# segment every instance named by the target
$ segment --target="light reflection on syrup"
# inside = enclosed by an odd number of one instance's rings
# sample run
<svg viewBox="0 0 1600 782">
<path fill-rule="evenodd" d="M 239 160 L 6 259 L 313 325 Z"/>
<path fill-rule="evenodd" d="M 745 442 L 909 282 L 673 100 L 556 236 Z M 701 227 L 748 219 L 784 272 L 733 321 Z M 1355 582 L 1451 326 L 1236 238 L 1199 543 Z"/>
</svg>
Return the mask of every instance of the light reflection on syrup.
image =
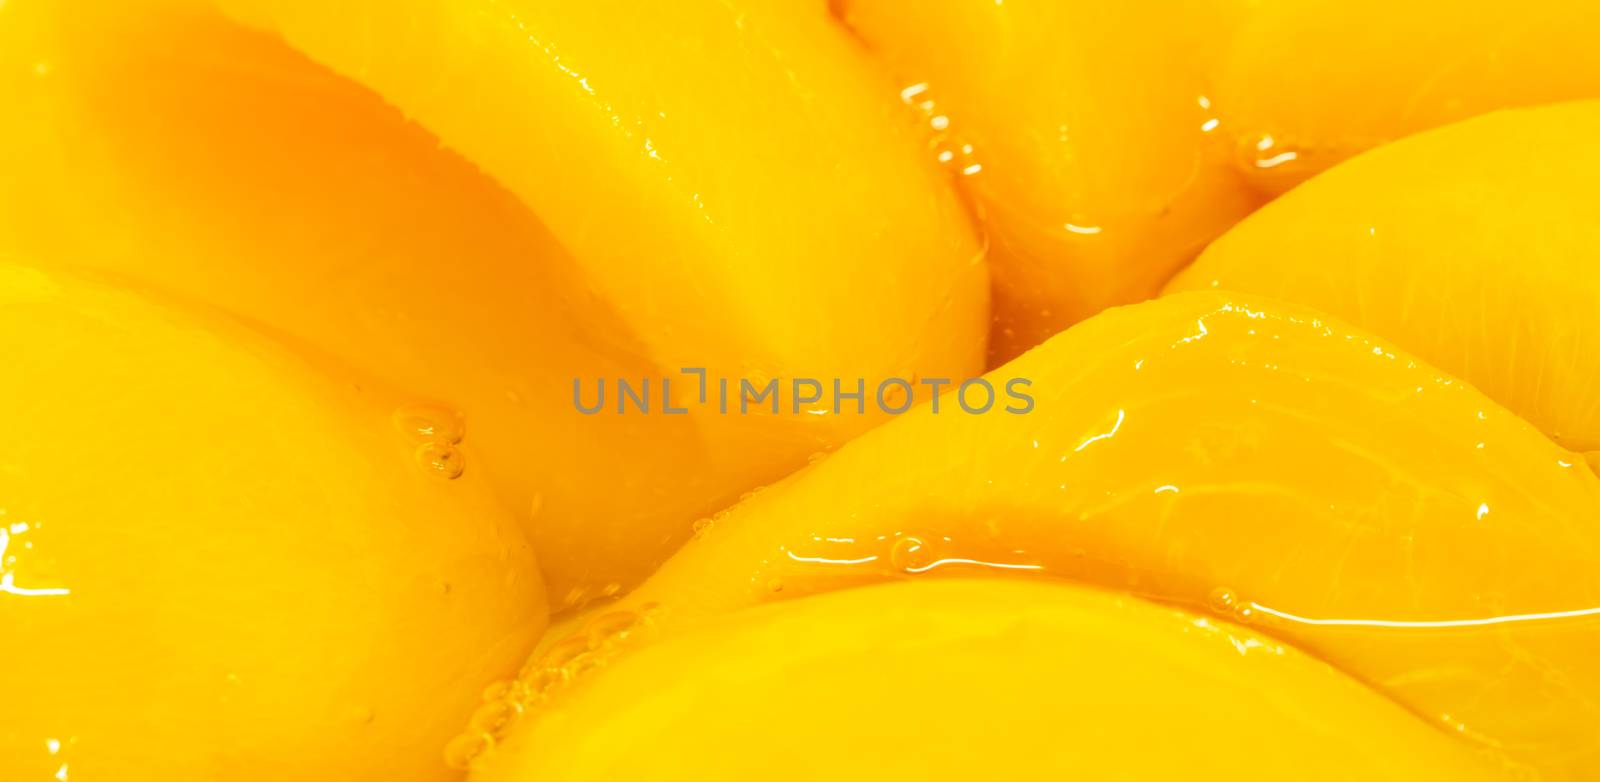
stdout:
<svg viewBox="0 0 1600 782">
<path fill-rule="evenodd" d="M 25 597 L 45 597 L 70 595 L 70 589 L 62 587 L 30 587 L 20 586 L 15 583 L 15 574 L 12 569 L 17 555 L 8 553 L 14 536 L 21 536 L 38 526 L 21 522 L 0 526 L 0 594 L 6 594 Z"/>
<path fill-rule="evenodd" d="M 1002 418 L 985 436 L 920 462 L 856 445 L 840 451 L 830 469 L 883 469 L 874 485 L 850 481 L 838 492 L 798 483 L 788 488 L 791 512 L 734 514 L 715 566 L 745 561 L 731 573 L 672 574 L 650 597 L 683 600 L 686 615 L 904 579 L 949 576 L 1045 578 L 1093 586 L 1173 606 L 1226 633 L 1246 625 L 1271 640 L 1301 649 L 1449 731 L 1491 749 L 1500 741 L 1520 758 L 1537 756 L 1543 746 L 1574 747 L 1600 710 L 1588 655 L 1600 633 L 1600 581 L 1580 567 L 1595 543 L 1586 523 L 1599 491 L 1580 454 L 1528 444 L 1541 481 L 1537 492 L 1479 469 L 1526 432 L 1506 426 L 1514 415 L 1470 397 L 1460 382 L 1427 370 L 1376 338 L 1344 332 L 1313 314 L 1279 313 L 1235 300 L 1179 312 L 1167 327 L 1096 360 L 1108 393 L 1062 391 L 1064 402 L 1012 427 Z M 1411 445 L 1392 431 L 1410 432 L 1407 411 L 1418 393 L 1439 398 L 1451 436 L 1419 455 L 1441 465 L 1437 481 L 1415 476 L 1386 447 Z M 1247 380 L 1192 408 L 1180 373 L 1211 364 L 1251 368 Z M 1351 394 L 1315 350 L 1385 379 L 1383 394 Z M 1572 552 L 1525 533 L 1530 522 L 1570 536 Z M 1300 333 L 1305 345 L 1286 352 L 1251 347 Z M 1308 419 L 1310 438 L 1270 422 Z M 1362 413 L 1347 419 L 1323 420 L 1335 405 Z M 1540 572 L 1541 554 L 1563 567 L 1557 576 Z M 899 443 L 913 447 L 933 438 L 931 428 Z M 1339 485 L 1369 486 L 1376 475 L 1377 490 L 1340 493 Z M 1545 501 L 1544 487 L 1559 489 L 1566 505 Z M 1297 481 L 1307 466 L 1322 469 L 1316 480 Z M 1264 651 L 1240 641 L 1239 654 Z M 702 589 L 673 588 L 682 579 Z"/>
<path fill-rule="evenodd" d="M 999 518 L 990 524 L 974 524 L 971 519 L 947 518 L 880 535 L 813 534 L 782 549 L 784 556 L 770 561 L 756 574 L 761 581 L 782 579 L 785 591 L 756 598 L 764 602 L 906 578 L 927 578 L 941 575 L 1044 578 L 1107 588 L 1195 613 L 1195 627 L 1224 634 L 1239 654 L 1282 654 L 1286 644 L 1296 645 L 1397 699 L 1509 767 L 1528 774 L 1526 764 L 1504 754 L 1503 738 L 1468 727 L 1496 721 L 1467 695 L 1481 684 L 1472 672 L 1454 672 L 1447 665 L 1461 654 L 1466 640 L 1493 633 L 1510 649 L 1521 649 L 1536 637 L 1523 632 L 1545 633 L 1558 624 L 1566 626 L 1572 642 L 1581 644 L 1600 623 L 1600 606 L 1515 611 L 1489 598 L 1430 615 L 1427 609 L 1395 603 L 1399 616 L 1328 616 L 1290 606 L 1267 605 L 1233 589 L 1153 565 L 1095 557 L 1067 537 L 1043 543 L 1027 533 L 1008 536 Z M 1448 708 L 1431 712 L 1423 706 L 1433 700 L 1422 692 L 1444 679 L 1462 688 L 1463 698 L 1440 703 Z M 1147 497 L 1152 492 L 1175 504 L 1182 496 L 1205 496 L 1207 487 L 1162 483 L 1139 490 Z M 1381 663 L 1379 649 L 1394 649 L 1394 665 Z M 1340 636 L 1353 631 L 1363 638 L 1355 646 Z M 1244 626 L 1263 634 L 1265 640 L 1235 631 Z M 1551 698 L 1573 698 L 1570 688 L 1561 688 Z M 1426 670 L 1425 684 L 1407 683 Z M 973 533 L 966 537 L 952 535 L 959 527 Z"/>
<path fill-rule="evenodd" d="M 949 114 L 943 111 L 932 94 L 929 83 L 924 81 L 912 84 L 899 91 L 901 101 L 914 110 L 927 125 L 930 131 L 928 144 L 939 164 L 962 176 L 970 177 L 983 171 L 983 165 L 976 158 L 973 145 L 954 128 Z"/>
<path fill-rule="evenodd" d="M 1560 611 L 1499 615 L 1482 617 L 1444 620 L 1396 620 L 1353 618 L 1317 618 L 1301 616 L 1249 601 L 1248 605 L 1255 611 L 1265 615 L 1303 625 L 1320 626 L 1388 628 L 1405 629 L 1440 629 L 1478 627 L 1593 617 L 1600 617 L 1600 606 Z"/>
<path fill-rule="evenodd" d="M 1298 638 L 1322 628 L 1347 628 L 1379 631 L 1444 630 L 1524 626 L 1576 621 L 1600 621 L 1600 605 L 1517 612 L 1490 611 L 1481 615 L 1432 618 L 1328 617 L 1267 605 L 1242 596 L 1227 586 L 1212 587 L 1208 592 L 1192 590 L 1193 581 L 1178 574 L 1136 567 L 1131 563 L 1094 558 L 1082 547 L 1058 546 L 1031 549 L 992 534 L 981 539 L 957 539 L 950 536 L 903 530 L 873 537 L 812 535 L 807 543 L 783 547 L 781 561 L 767 561 L 752 577 L 752 583 L 783 582 L 784 592 L 764 599 L 786 599 L 901 577 L 917 577 L 943 570 L 943 575 L 1050 578 L 1119 589 L 1131 595 L 1221 617 L 1235 623 Z M 1164 483 L 1153 490 L 1157 494 L 1179 495 L 1183 488 Z M 869 553 L 862 546 L 876 547 L 881 553 Z"/>
<path fill-rule="evenodd" d="M 924 566 L 907 569 L 907 573 L 923 573 L 939 567 L 950 565 L 974 565 L 986 568 L 1013 570 L 1043 570 L 1043 565 L 986 561 L 967 558 L 951 557 L 937 560 Z"/>
<path fill-rule="evenodd" d="M 1126 418 L 1126 412 L 1122 409 L 1118 409 L 1116 413 L 1116 417 L 1115 421 L 1107 431 L 1087 437 L 1079 445 L 1074 448 L 1074 452 L 1081 452 L 1090 445 L 1096 442 L 1114 437 L 1121 428 Z"/>
<path fill-rule="evenodd" d="M 1047 564 L 1032 558 L 1026 549 L 996 545 L 971 544 L 947 536 L 898 531 L 892 534 L 873 536 L 833 536 L 813 535 L 806 543 L 782 548 L 782 557 L 767 560 L 750 581 L 757 585 L 779 580 L 785 585 L 781 595 L 771 595 L 765 599 L 789 599 L 899 577 L 920 577 L 926 575 L 962 575 L 1040 572 L 1047 570 Z"/>
</svg>

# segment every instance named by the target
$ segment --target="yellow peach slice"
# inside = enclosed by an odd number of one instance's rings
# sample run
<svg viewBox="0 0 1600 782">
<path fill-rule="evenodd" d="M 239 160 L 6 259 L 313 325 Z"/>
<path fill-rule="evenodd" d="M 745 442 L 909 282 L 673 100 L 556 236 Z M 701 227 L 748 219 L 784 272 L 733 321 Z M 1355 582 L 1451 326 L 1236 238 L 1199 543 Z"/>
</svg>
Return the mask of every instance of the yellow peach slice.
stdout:
<svg viewBox="0 0 1600 782">
<path fill-rule="evenodd" d="M 735 612 L 688 633 L 617 655 L 551 694 L 532 697 L 528 711 L 504 727 L 505 742 L 479 759 L 473 782 L 513 782 L 641 779 L 768 780 L 1180 779 L 1215 780 L 1239 778 L 1325 780 L 1503 779 L 1502 766 L 1319 661 L 1248 629 L 1142 601 L 1065 585 L 949 580 L 869 587 Z"/>
<path fill-rule="evenodd" d="M 905 95 L 935 125 L 934 153 L 956 169 L 992 242 L 996 324 L 992 353 L 1002 361 L 1100 308 L 1145 297 L 1209 240 L 1261 202 L 1343 159 L 1402 136 L 1499 108 L 1600 96 L 1600 65 L 1588 50 L 1600 27 L 1600 10 L 1585 0 L 1542 0 L 1529 5 L 1474 3 L 1451 14 L 1432 6 L 1375 0 L 1233 3 L 1222 0 L 1188 0 L 1173 4 L 1050 2 L 917 3 L 906 0 L 833 0 L 842 17 L 905 83 Z"/>
<path fill-rule="evenodd" d="M 771 0 L 692 0 L 661 5 L 609 0 L 555 6 L 532 0 L 422 0 L 344 7 L 313 0 L 218 0 L 239 19 L 276 32 L 307 55 L 375 90 L 501 182 L 528 205 L 572 253 L 579 270 L 666 367 L 703 366 L 727 372 L 763 370 L 768 376 L 876 377 L 915 370 L 954 376 L 981 363 L 985 271 L 958 198 L 923 156 L 913 126 L 896 108 L 887 85 L 820 5 Z M 858 422 L 834 422 L 844 430 L 861 431 Z"/>
<path fill-rule="evenodd" d="M 1240 20 L 1225 56 L 1213 63 L 1219 124 L 1238 141 L 1240 170 L 1265 194 L 1277 194 L 1350 156 L 1406 135 L 1497 109 L 1600 96 L 1600 60 L 1593 55 L 1593 43 L 1600 34 L 1600 7 L 1588 0 L 1536 0 L 1526 3 L 1471 2 L 1448 7 L 1377 0 L 1272 0 L 1255 4 Z"/>
<path fill-rule="evenodd" d="M 0 403 L 7 415 L 7 448 L 0 460 L 0 618 L 5 650 L 0 674 L 0 778 L 8 780 L 168 780 L 451 779 L 437 752 L 471 711 L 477 688 L 514 672 L 545 625 L 545 598 L 532 553 L 515 519 L 502 512 L 481 476 L 452 469 L 472 441 L 400 432 L 391 423 L 393 396 L 319 358 L 295 354 L 218 315 L 178 307 L 73 276 L 0 263 L 0 351 L 6 368 Z"/>
<path fill-rule="evenodd" d="M 1600 100 L 1496 113 L 1415 136 L 1372 151 L 1324 173 L 1250 217 L 1211 246 L 1168 290 L 1219 288 L 1264 294 L 1316 307 L 1382 336 L 1478 388 L 1572 450 L 1600 450 L 1600 204 L 1593 196 L 1593 183 L 1600 180 Z"/>
<path fill-rule="evenodd" d="M 1301 646 L 1384 692 L 1437 725 L 1560 775 L 1584 778 L 1600 766 L 1600 669 L 1590 652 L 1600 641 L 1600 482 L 1584 461 L 1476 391 L 1379 340 L 1314 311 L 1256 296 L 1200 292 L 1112 310 L 1075 327 L 987 377 L 1000 400 L 980 415 L 989 393 L 976 383 L 948 392 L 750 499 L 710 525 L 622 605 L 660 602 L 679 622 L 781 597 L 926 574 L 979 574 L 1072 578 L 1219 612 Z"/>
<path fill-rule="evenodd" d="M 1151 8 L 1147 4 L 1027 1 L 926 3 L 915 0 L 835 0 L 841 17 L 900 80 L 904 96 L 933 126 L 929 154 L 946 163 L 959 180 L 990 240 L 995 303 L 991 355 L 998 364 L 1104 307 L 1149 298 L 1170 275 L 1259 201 L 1233 171 L 1233 147 L 1218 129 L 1205 62 L 1220 57 L 1239 9 L 1229 0 L 1184 0 Z"/>
<path fill-rule="evenodd" d="M 505 98 L 539 113 L 523 118 L 584 142 L 535 154 L 531 136 L 485 147 L 505 126 L 505 113 L 461 91 L 437 128 L 462 132 L 465 149 L 518 192 L 513 196 L 368 90 L 307 60 L 270 36 L 244 30 L 193 2 L 109 0 L 87 15 L 45 0 L 11 0 L 0 20 L 0 97 L 19 110 L 0 132 L 0 248 L 44 262 L 107 269 L 247 316 L 408 391 L 406 419 L 461 418 L 480 455 L 465 469 L 487 473 L 507 505 L 527 522 L 549 566 L 553 599 L 564 602 L 636 582 L 686 538 L 689 523 L 877 420 L 869 416 L 662 415 L 658 385 L 655 415 L 580 415 L 572 385 L 680 376 L 682 366 L 706 367 L 725 376 L 900 374 L 963 376 L 981 368 L 984 270 L 955 198 L 898 143 L 907 132 L 864 105 L 880 93 L 855 84 L 853 56 L 820 21 L 789 31 L 808 80 L 787 82 L 788 63 L 750 51 L 765 66 L 726 109 L 747 125 L 742 146 L 691 136 L 704 122 L 696 94 L 651 97 L 655 76 L 626 88 L 637 101 L 651 101 L 655 157 L 629 158 L 611 136 L 589 132 L 596 105 L 566 93 L 566 75 L 546 105 L 517 85 L 561 64 L 535 60 L 480 76 L 504 79 Z M 478 57 L 490 49 L 458 41 L 413 51 L 385 43 L 398 56 Z M 774 154 L 798 169 L 783 188 L 766 187 Z M 384 82 L 407 110 L 428 85 Z M 738 33 L 729 23 L 720 47 L 752 47 L 760 28 Z M 691 197 L 706 200 L 708 212 L 667 205 Z M 806 232 L 808 243 L 770 232 L 784 225 Z M 644 284 L 632 299 L 605 281 Z M 744 151 L 717 159 L 702 143 Z M 659 219 L 650 230 L 636 217 L 641 209 Z"/>
<path fill-rule="evenodd" d="M 509 508 L 540 532 L 567 534 L 581 523 L 601 542 L 626 538 L 639 528 L 701 515 L 766 477 L 770 462 L 712 475 L 706 442 L 683 416 L 581 416 L 571 406 L 572 380 L 661 374 L 632 335 L 570 270 L 570 256 L 521 204 L 374 95 L 304 59 L 280 42 L 207 12 L 152 3 L 106 3 L 93 15 L 54 3 L 12 0 L 0 24 L 0 94 L 22 110 L 0 129 L 0 249 L 45 264 L 106 270 L 225 308 L 317 348 L 408 393 L 395 412 L 400 425 L 465 427 L 476 455 L 464 469 L 488 476 Z M 623 577 L 604 571 L 568 574 L 554 598 L 562 602 L 579 580 Z"/>
</svg>

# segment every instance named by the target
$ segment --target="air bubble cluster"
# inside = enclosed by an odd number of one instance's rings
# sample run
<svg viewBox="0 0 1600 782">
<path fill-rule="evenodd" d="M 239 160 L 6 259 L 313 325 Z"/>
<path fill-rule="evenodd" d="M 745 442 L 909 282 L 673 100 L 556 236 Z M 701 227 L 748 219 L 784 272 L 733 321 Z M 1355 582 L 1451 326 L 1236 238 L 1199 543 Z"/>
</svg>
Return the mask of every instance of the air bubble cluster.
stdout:
<svg viewBox="0 0 1600 782">
<path fill-rule="evenodd" d="M 706 518 L 701 518 L 692 523 L 692 528 L 693 536 L 697 539 L 702 539 L 709 535 L 711 529 L 714 523 L 712 519 L 708 517 Z"/>
<path fill-rule="evenodd" d="M 483 701 L 470 718 L 467 730 L 446 745 L 445 760 L 452 768 L 466 769 L 505 736 L 520 717 L 545 703 L 562 690 L 592 671 L 605 666 L 627 651 L 644 643 L 655 636 L 662 609 L 658 604 L 650 603 L 636 611 L 626 610 L 608 612 L 591 619 L 581 628 L 530 659 L 514 680 L 494 683 L 483 691 Z"/>
<path fill-rule="evenodd" d="M 900 92 L 901 100 L 914 110 L 927 125 L 930 130 L 929 145 L 939 165 L 963 176 L 972 176 L 982 171 L 983 166 L 977 161 L 972 144 L 964 139 L 951 125 L 950 117 L 934 97 L 928 83 L 921 82 L 904 87 Z"/>
<path fill-rule="evenodd" d="M 396 427 L 404 434 L 419 443 L 415 452 L 416 461 L 429 474 L 449 480 L 457 479 L 463 474 L 465 466 L 464 457 L 457 446 L 464 438 L 465 426 L 461 415 L 455 411 L 441 406 L 428 404 L 415 404 L 401 407 L 394 412 L 392 419 Z"/>
<path fill-rule="evenodd" d="M 1260 619 L 1260 612 L 1254 602 L 1242 598 L 1233 590 L 1227 587 L 1217 587 L 1208 595 L 1207 606 L 1211 611 L 1224 618 L 1239 624 L 1252 624 Z"/>
</svg>

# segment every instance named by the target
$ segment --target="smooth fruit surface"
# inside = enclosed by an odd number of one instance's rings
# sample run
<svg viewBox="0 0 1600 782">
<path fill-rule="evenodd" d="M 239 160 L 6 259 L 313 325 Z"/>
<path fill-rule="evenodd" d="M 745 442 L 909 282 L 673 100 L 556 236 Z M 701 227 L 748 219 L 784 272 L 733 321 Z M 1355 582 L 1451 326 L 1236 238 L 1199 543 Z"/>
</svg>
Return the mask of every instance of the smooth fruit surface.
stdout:
<svg viewBox="0 0 1600 782">
<path fill-rule="evenodd" d="M 1252 215 L 1208 248 L 1198 261 L 1171 282 L 1169 292 L 1211 288 L 1259 293 L 1315 307 L 1389 339 L 1479 389 L 1573 451 L 1600 450 L 1600 203 L 1592 197 L 1593 183 L 1600 180 L 1600 100 L 1496 113 L 1411 137 L 1341 164 Z"/>
<path fill-rule="evenodd" d="M 400 399 L 325 362 L 295 354 L 219 315 L 160 302 L 83 278 L 0 264 L 0 352 L 7 368 L 0 405 L 7 413 L 7 448 L 0 461 L 0 624 L 4 628 L 5 664 L 0 669 L 0 778 L 8 780 L 175 780 L 450 779 L 438 753 L 471 710 L 477 689 L 513 671 L 545 626 L 545 597 L 532 554 L 515 519 L 502 512 L 480 475 L 451 476 L 451 467 L 471 443 L 401 431 L 391 420 Z"/>
<path fill-rule="evenodd" d="M 840 17 L 900 81 L 902 98 L 931 126 L 928 154 L 943 163 L 958 180 L 990 242 L 994 300 L 993 360 L 1000 363 L 1103 308 L 1151 297 L 1166 278 L 1258 202 L 1232 169 L 1233 149 L 1215 123 L 1208 69 L 1196 65 L 1220 57 L 1239 7 L 1226 0 L 1187 0 L 1159 5 L 1042 0 L 925 3 L 914 0 L 841 0 L 835 4 Z"/>
<path fill-rule="evenodd" d="M 1239 20 L 1225 57 L 1212 65 L 1221 123 L 1239 142 L 1241 170 L 1263 194 L 1277 194 L 1351 156 L 1405 136 L 1501 108 L 1529 106 L 1600 95 L 1600 59 L 1593 57 L 1593 41 L 1600 36 L 1600 6 L 1586 0 L 1534 0 L 1517 4 L 1474 0 L 1445 7 L 1430 3 L 1394 3 L 1378 0 L 1270 0 L 1254 4 Z"/>
</svg>

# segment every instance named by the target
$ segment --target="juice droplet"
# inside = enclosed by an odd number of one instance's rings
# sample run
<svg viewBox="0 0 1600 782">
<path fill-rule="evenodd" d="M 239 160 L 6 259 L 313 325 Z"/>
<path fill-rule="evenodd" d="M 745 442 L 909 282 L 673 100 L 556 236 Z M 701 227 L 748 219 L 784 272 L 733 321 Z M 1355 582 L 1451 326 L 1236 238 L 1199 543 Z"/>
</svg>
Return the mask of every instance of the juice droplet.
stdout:
<svg viewBox="0 0 1600 782">
<path fill-rule="evenodd" d="M 417 404 L 400 407 L 393 415 L 393 420 L 397 428 L 409 436 L 423 442 L 459 443 L 464 436 L 464 422 L 458 413 L 442 406 L 426 404 Z"/>
<path fill-rule="evenodd" d="M 909 403 L 909 394 L 905 386 L 895 383 L 882 388 L 882 401 L 884 408 L 892 410 L 898 410 Z"/>
<path fill-rule="evenodd" d="M 1280 173 L 1303 166 L 1305 151 L 1293 147 L 1271 134 L 1262 134 L 1252 139 L 1246 138 L 1240 140 L 1238 149 L 1239 165 L 1248 171 Z"/>
<path fill-rule="evenodd" d="M 607 661 L 607 657 L 601 653 L 590 651 L 576 656 L 570 660 L 564 668 L 564 672 L 568 680 L 574 679 L 604 665 Z"/>
<path fill-rule="evenodd" d="M 615 660 L 638 642 L 654 634 L 654 618 L 661 612 L 658 605 L 650 602 L 639 611 L 615 611 L 603 614 L 588 621 L 581 630 L 562 639 L 524 665 L 515 682 L 492 685 L 483 692 L 484 704 L 473 716 L 471 726 L 473 732 L 488 734 L 492 737 L 502 736 L 508 725 L 527 710 L 536 706 L 584 675 Z"/>
<path fill-rule="evenodd" d="M 1211 591 L 1207 599 L 1207 604 L 1210 609 L 1218 614 L 1231 615 L 1237 602 L 1237 595 L 1230 589 L 1226 587 L 1219 587 Z"/>
<path fill-rule="evenodd" d="M 693 522 L 692 529 L 694 538 L 701 539 L 707 536 L 714 524 L 712 518 L 700 518 Z"/>
<path fill-rule="evenodd" d="M 501 736 L 520 712 L 519 707 L 504 700 L 498 700 L 482 704 L 473 714 L 470 720 L 470 727 L 474 731 L 491 736 Z"/>
<path fill-rule="evenodd" d="M 588 644 L 592 649 L 613 648 L 627 644 L 640 629 L 641 617 L 632 611 L 618 611 L 601 615 L 590 621 L 586 627 Z"/>
<path fill-rule="evenodd" d="M 510 681 L 501 681 L 492 684 L 485 688 L 482 694 L 481 698 L 484 703 L 487 703 L 509 699 L 512 695 L 514 686 L 514 682 Z"/>
<path fill-rule="evenodd" d="M 1251 624 L 1260 618 L 1259 612 L 1255 607 L 1253 603 L 1249 601 L 1239 601 L 1234 605 L 1232 615 L 1233 620 L 1240 624 Z"/>
<path fill-rule="evenodd" d="M 752 394 L 759 393 L 773 376 L 762 367 L 751 365 L 746 365 L 744 373 L 740 380 L 740 393 L 743 394 L 743 389 L 747 387 L 753 389 Z M 763 408 L 753 400 L 748 403 L 751 410 L 767 409 L 771 408 Z"/>
<path fill-rule="evenodd" d="M 587 637 L 579 635 L 567 638 L 554 645 L 546 652 L 541 661 L 544 668 L 551 670 L 564 670 L 570 661 L 580 655 L 589 651 L 590 647 Z"/>
<path fill-rule="evenodd" d="M 543 696 L 562 679 L 560 671 L 554 671 L 544 666 L 542 660 L 535 659 L 524 666 L 519 676 L 524 701 L 530 701 Z"/>
<path fill-rule="evenodd" d="M 889 559 L 891 566 L 898 570 L 909 573 L 923 572 L 934 561 L 928 546 L 921 538 L 914 536 L 903 536 L 894 541 L 890 548 Z"/>
<path fill-rule="evenodd" d="M 564 606 L 570 608 L 578 605 L 583 602 L 588 592 L 583 587 L 573 587 L 564 595 L 563 600 Z"/>
<path fill-rule="evenodd" d="M 449 443 L 439 442 L 429 442 L 419 446 L 416 455 L 418 461 L 429 474 L 452 480 L 460 477 L 464 471 L 464 458 L 459 450 Z"/>
<path fill-rule="evenodd" d="M 444 753 L 444 758 L 447 765 L 454 769 L 463 770 L 469 769 L 475 760 L 494 745 L 493 736 L 474 731 L 460 735 L 447 744 Z"/>
<path fill-rule="evenodd" d="M 928 145 L 939 164 L 961 174 L 970 176 L 982 170 L 982 166 L 975 160 L 973 145 L 964 139 L 952 125 L 951 117 L 940 106 L 926 81 L 904 87 L 900 92 L 901 99 L 928 127 Z"/>
</svg>

